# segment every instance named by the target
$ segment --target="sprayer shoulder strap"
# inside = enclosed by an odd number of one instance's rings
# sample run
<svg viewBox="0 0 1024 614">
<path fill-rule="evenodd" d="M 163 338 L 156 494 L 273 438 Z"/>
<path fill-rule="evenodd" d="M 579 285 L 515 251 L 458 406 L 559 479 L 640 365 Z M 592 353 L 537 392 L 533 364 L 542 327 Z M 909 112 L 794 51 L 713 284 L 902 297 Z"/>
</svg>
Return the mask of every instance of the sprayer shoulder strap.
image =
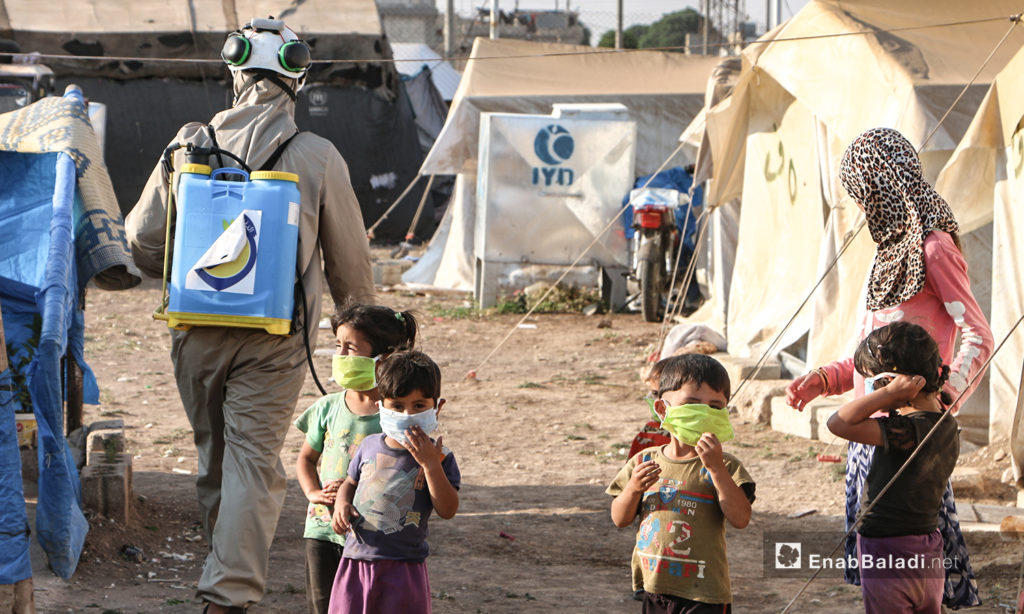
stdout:
<svg viewBox="0 0 1024 614">
<path fill-rule="evenodd" d="M 267 171 L 272 170 L 287 147 L 290 143 L 301 131 L 297 131 L 278 146 L 267 160 L 258 170 L 263 171 Z"/>
</svg>

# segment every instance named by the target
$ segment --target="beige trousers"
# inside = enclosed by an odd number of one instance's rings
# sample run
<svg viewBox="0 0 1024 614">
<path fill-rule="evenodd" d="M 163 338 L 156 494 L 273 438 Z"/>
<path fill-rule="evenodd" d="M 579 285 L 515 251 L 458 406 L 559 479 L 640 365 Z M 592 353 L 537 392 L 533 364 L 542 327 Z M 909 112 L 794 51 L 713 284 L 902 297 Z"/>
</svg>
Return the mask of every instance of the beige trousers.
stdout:
<svg viewBox="0 0 1024 614">
<path fill-rule="evenodd" d="M 219 605 L 247 607 L 263 598 L 268 569 L 269 551 L 283 504 L 287 478 L 279 456 L 305 376 L 305 351 L 300 334 L 281 336 L 250 329 L 211 327 L 199 327 L 186 331 L 172 331 L 172 358 L 179 392 L 194 433 L 198 457 L 197 493 L 203 523 L 210 548 L 196 592 L 199 598 Z"/>
</svg>

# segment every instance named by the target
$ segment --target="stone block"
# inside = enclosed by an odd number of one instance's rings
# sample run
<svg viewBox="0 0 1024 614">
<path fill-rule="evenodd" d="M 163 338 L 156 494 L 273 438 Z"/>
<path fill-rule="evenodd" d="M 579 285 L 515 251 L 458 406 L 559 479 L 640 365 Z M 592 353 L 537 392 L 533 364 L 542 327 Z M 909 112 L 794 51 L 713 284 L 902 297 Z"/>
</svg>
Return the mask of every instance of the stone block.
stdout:
<svg viewBox="0 0 1024 614">
<path fill-rule="evenodd" d="M 827 422 L 830 416 L 843 405 L 835 403 L 816 405 L 812 403 L 811 405 L 816 413 L 817 427 L 817 439 L 828 444 L 836 441 L 837 445 L 844 443 L 845 440 L 831 433 L 827 426 Z"/>
<path fill-rule="evenodd" d="M 755 368 L 758 362 L 758 357 L 748 358 L 735 357 L 725 353 L 718 353 L 711 355 L 724 366 L 729 375 L 732 390 L 737 390 L 743 380 L 749 377 L 753 380 L 776 380 L 781 379 L 781 364 L 777 358 L 766 358 L 760 369 L 755 372 Z"/>
<path fill-rule="evenodd" d="M 801 411 L 794 409 L 787 404 L 784 396 L 773 397 L 771 401 L 771 428 L 777 431 L 813 440 L 821 440 L 827 443 L 832 441 L 833 437 L 824 424 L 828 417 L 842 405 L 842 401 L 826 398 L 819 398 L 811 402 Z"/>
<path fill-rule="evenodd" d="M 401 275 L 413 265 L 413 261 L 403 260 L 384 260 L 374 262 L 372 266 L 375 286 L 392 286 L 402 283 Z"/>
<path fill-rule="evenodd" d="M 90 424 L 86 442 L 86 465 L 92 465 L 98 462 L 107 462 L 125 451 L 124 425 L 122 420 L 107 420 Z"/>
<path fill-rule="evenodd" d="M 118 454 L 115 462 L 100 462 L 97 455 L 97 462 L 87 465 L 81 472 L 81 479 L 83 508 L 122 523 L 127 523 L 132 497 L 132 489 L 131 454 Z"/>
<path fill-rule="evenodd" d="M 998 498 L 1003 496 L 1010 487 L 1000 482 L 998 476 L 991 475 L 976 468 L 962 466 L 954 468 L 951 478 L 953 492 L 957 497 L 970 498 Z"/>
<path fill-rule="evenodd" d="M 31 577 L 12 584 L 0 584 L 0 613 L 5 614 L 35 614 L 36 610 L 35 606 L 33 588 L 33 581 Z"/>
<path fill-rule="evenodd" d="M 750 380 L 731 400 L 731 404 L 736 410 L 740 421 L 765 424 L 769 424 L 771 419 L 771 403 L 773 398 L 785 395 L 785 390 L 790 380 Z"/>
</svg>

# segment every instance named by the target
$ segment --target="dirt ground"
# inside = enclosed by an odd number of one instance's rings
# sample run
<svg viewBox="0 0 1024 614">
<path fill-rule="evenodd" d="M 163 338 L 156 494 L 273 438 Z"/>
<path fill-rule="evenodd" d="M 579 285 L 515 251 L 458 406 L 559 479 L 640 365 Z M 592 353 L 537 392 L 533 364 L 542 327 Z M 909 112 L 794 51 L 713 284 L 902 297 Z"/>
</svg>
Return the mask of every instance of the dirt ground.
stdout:
<svg viewBox="0 0 1024 614">
<path fill-rule="evenodd" d="M 477 382 L 464 378 L 515 325 L 520 315 L 479 315 L 469 309 L 468 296 L 390 291 L 381 294 L 382 303 L 419 312 L 422 347 L 441 365 L 446 406 L 439 431 L 457 457 L 463 476 L 460 513 L 452 520 L 432 519 L 428 565 L 437 613 L 639 612 L 639 603 L 631 599 L 629 564 L 634 529 L 616 529 L 611 522 L 604 488 L 622 464 L 631 439 L 648 415 L 637 373 L 659 337 L 659 327 L 635 315 L 544 314 L 533 317 L 479 370 Z M 131 291 L 112 293 L 91 289 L 87 296 L 86 357 L 99 379 L 102 405 L 86 407 L 85 422 L 122 417 L 133 459 L 134 507 L 128 527 L 94 516 L 77 573 L 67 583 L 45 573 L 35 576 L 36 599 L 40 612 L 198 612 L 194 591 L 207 546 L 200 536 L 193 481 L 197 463 L 190 430 L 173 382 L 167 330 L 149 316 L 159 300 L 159 285 L 151 281 Z M 817 463 L 815 456 L 826 444 L 778 434 L 761 424 L 734 422 L 737 438 L 724 446 L 744 462 L 759 485 L 749 528 L 727 534 L 736 612 L 780 612 L 810 576 L 810 571 L 793 578 L 764 577 L 762 536 L 784 531 L 821 532 L 836 542 L 842 532 L 842 465 Z M 271 576 L 264 601 L 250 612 L 304 612 L 303 524 L 306 502 L 293 476 L 303 434 L 292 428 L 281 455 L 289 476 L 288 495 L 271 554 Z M 967 535 L 985 606 L 974 612 L 1003 612 L 1017 590 L 1022 547 L 988 532 Z M 814 579 L 794 606 L 793 612 L 861 612 L 859 591 L 833 576 Z M 960 458 L 998 476 L 1005 468 L 983 447 Z M 309 375 L 295 415 L 320 396 Z M 322 382 L 331 372 L 328 356 L 314 359 Z M 1008 488 L 985 502 L 1008 505 L 1014 493 Z M 140 563 L 121 555 L 124 545 L 143 550 Z M 334 348 L 329 329 L 320 333 L 319 348 Z M 795 511 L 815 511 L 796 519 Z"/>
</svg>

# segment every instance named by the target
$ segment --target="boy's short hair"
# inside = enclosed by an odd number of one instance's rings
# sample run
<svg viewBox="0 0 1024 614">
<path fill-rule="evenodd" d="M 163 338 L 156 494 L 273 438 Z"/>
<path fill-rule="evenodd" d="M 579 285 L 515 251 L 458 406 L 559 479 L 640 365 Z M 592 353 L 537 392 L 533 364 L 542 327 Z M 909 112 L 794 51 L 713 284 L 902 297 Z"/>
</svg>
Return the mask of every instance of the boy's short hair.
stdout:
<svg viewBox="0 0 1024 614">
<path fill-rule="evenodd" d="M 730 381 L 728 373 L 722 364 L 710 356 L 703 354 L 683 354 L 666 358 L 658 362 L 654 368 L 660 367 L 661 374 L 659 379 L 658 392 L 659 397 L 666 392 L 680 389 L 685 383 L 692 382 L 698 385 L 706 384 L 715 391 L 723 394 L 727 400 L 731 397 Z"/>
<path fill-rule="evenodd" d="M 417 390 L 426 397 L 438 399 L 440 395 L 441 374 L 438 365 L 425 353 L 418 351 L 398 351 L 379 361 L 376 367 L 377 387 L 381 398 L 393 398 L 404 397 Z"/>
</svg>

